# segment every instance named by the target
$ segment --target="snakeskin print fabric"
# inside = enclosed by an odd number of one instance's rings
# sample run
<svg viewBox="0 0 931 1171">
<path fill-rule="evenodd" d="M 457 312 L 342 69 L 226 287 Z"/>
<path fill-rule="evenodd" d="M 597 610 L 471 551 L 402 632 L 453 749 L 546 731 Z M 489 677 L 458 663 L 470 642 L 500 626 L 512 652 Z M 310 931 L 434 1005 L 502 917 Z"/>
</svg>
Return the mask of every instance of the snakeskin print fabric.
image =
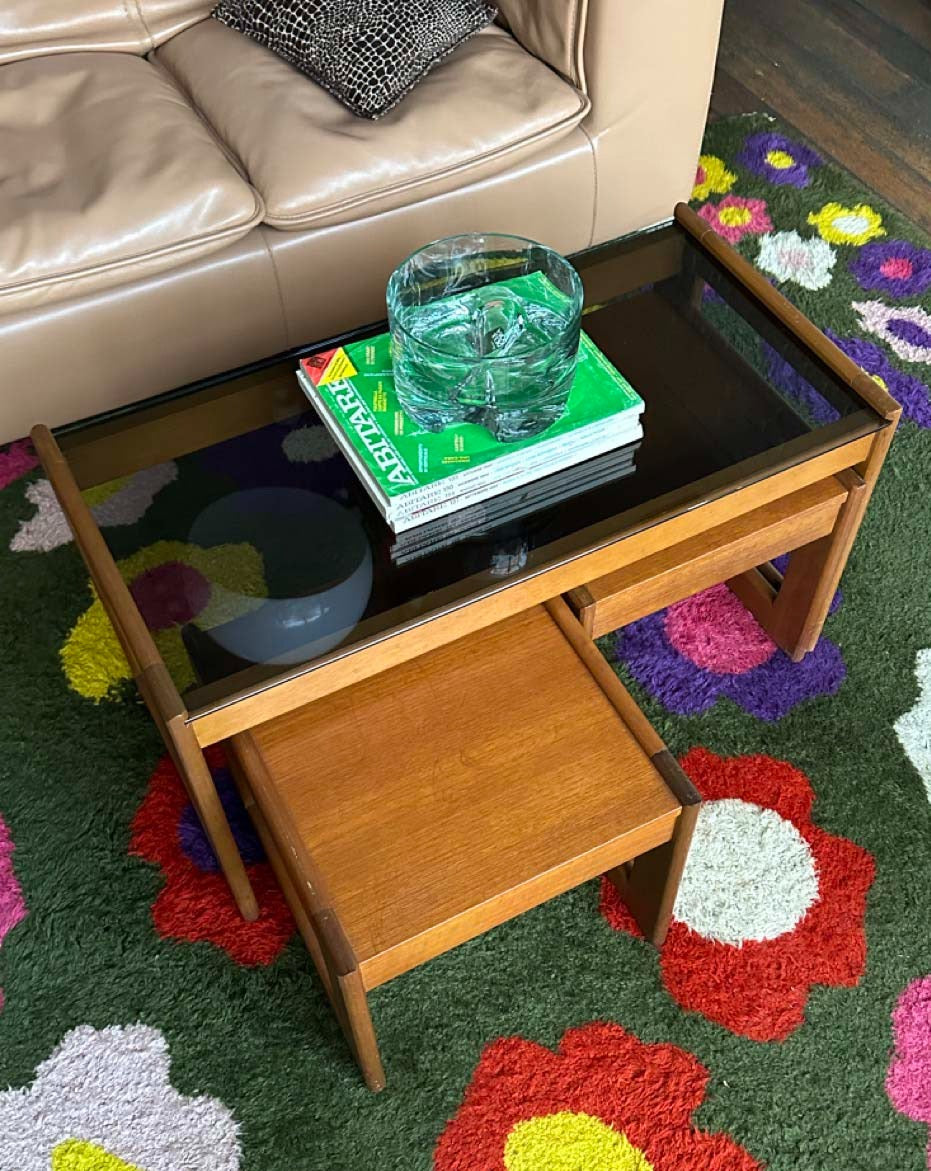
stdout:
<svg viewBox="0 0 931 1171">
<path fill-rule="evenodd" d="M 221 0 L 212 16 L 263 45 L 312 78 L 356 115 L 375 119 L 392 109 L 440 60 L 496 17 L 496 6 L 483 0 Z"/>
</svg>

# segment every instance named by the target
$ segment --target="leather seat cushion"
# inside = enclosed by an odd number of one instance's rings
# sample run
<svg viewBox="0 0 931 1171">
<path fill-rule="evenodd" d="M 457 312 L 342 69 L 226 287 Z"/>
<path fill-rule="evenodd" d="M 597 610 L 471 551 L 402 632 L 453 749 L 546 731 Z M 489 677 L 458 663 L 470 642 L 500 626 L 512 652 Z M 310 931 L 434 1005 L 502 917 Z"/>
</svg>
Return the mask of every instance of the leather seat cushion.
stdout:
<svg viewBox="0 0 931 1171">
<path fill-rule="evenodd" d="M 106 50 L 143 54 L 165 39 L 191 24 L 208 16 L 214 6 L 214 0 L 0 0 L 0 62 L 61 52 Z"/>
<path fill-rule="evenodd" d="M 0 65 L 0 309 L 9 310 L 112 284 L 175 265 L 245 234 L 263 216 L 261 202 L 212 135 L 164 73 L 143 58 L 115 53 L 68 53 Z"/>
<path fill-rule="evenodd" d="M 485 29 L 441 62 L 395 109 L 374 124 L 353 116 L 330 95 L 265 48 L 210 19 L 186 30 L 159 47 L 154 58 L 167 68 L 236 155 L 266 204 L 266 222 L 280 229 L 296 229 L 337 224 L 410 204 L 495 174 L 548 141 L 571 132 L 590 109 L 586 98 L 497 27 Z"/>
</svg>

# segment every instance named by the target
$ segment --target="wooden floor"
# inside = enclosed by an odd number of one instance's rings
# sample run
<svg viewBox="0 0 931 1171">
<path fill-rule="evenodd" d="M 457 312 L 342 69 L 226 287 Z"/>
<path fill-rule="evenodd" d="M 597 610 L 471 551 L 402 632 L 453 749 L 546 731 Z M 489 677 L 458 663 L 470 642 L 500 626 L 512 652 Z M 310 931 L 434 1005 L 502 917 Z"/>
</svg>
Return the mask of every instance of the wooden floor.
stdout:
<svg viewBox="0 0 931 1171">
<path fill-rule="evenodd" d="M 751 111 L 769 111 L 794 127 L 926 230 L 931 231 L 931 1 L 917 0 L 727 0 L 711 108 L 711 117 Z"/>
</svg>

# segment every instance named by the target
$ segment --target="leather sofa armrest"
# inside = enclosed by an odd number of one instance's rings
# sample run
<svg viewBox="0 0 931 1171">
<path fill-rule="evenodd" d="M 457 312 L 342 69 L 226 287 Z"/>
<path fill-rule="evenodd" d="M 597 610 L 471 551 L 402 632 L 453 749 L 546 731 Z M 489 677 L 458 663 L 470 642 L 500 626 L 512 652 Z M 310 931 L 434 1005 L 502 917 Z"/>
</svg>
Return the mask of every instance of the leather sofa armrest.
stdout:
<svg viewBox="0 0 931 1171">
<path fill-rule="evenodd" d="M 588 9 L 592 0 L 498 0 L 499 21 L 527 51 L 548 65 L 579 90 L 586 92 L 583 53 L 583 43 Z M 608 8 L 620 4 L 624 0 L 601 0 Z"/>
<path fill-rule="evenodd" d="M 676 203 L 690 198 L 711 92 L 724 0 L 588 0 L 582 49 L 585 83 L 593 107 L 582 125 L 594 148 L 598 190 L 592 235 L 594 244 L 630 231 L 671 218 Z M 619 195 L 635 186 L 641 194 L 635 202 L 640 222 L 632 222 L 625 208 L 631 203 Z"/>
<path fill-rule="evenodd" d="M 587 11 L 581 42 L 585 90 L 594 105 L 587 125 L 596 131 L 631 115 L 631 94 L 638 95 L 639 116 L 652 117 L 656 110 L 663 109 L 669 119 L 692 117 L 704 125 L 714 72 L 724 0 L 587 0 Z M 552 6 L 566 7 L 569 0 L 545 0 Z"/>
</svg>

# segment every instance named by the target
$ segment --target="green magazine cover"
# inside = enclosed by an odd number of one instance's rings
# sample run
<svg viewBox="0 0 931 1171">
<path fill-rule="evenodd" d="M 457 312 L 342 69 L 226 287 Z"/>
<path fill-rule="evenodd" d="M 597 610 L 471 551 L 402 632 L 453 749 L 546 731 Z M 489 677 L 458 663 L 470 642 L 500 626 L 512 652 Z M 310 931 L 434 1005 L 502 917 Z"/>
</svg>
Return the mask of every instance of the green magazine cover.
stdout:
<svg viewBox="0 0 931 1171">
<path fill-rule="evenodd" d="M 643 400 L 583 332 L 581 337 L 577 370 L 564 414 L 544 432 L 522 441 L 503 443 L 494 439 L 485 428 L 469 423 L 455 424 L 435 433 L 422 430 L 402 409 L 394 389 L 389 333 L 301 359 L 301 383 L 331 429 L 337 427 L 359 463 L 363 465 L 380 495 L 392 502 L 410 496 L 434 495 L 430 490 L 457 475 L 457 485 L 477 484 L 492 463 L 544 465 L 552 452 L 582 445 L 588 437 L 601 437 L 606 430 L 618 431 L 622 425 L 632 426 L 643 408 Z"/>
</svg>

